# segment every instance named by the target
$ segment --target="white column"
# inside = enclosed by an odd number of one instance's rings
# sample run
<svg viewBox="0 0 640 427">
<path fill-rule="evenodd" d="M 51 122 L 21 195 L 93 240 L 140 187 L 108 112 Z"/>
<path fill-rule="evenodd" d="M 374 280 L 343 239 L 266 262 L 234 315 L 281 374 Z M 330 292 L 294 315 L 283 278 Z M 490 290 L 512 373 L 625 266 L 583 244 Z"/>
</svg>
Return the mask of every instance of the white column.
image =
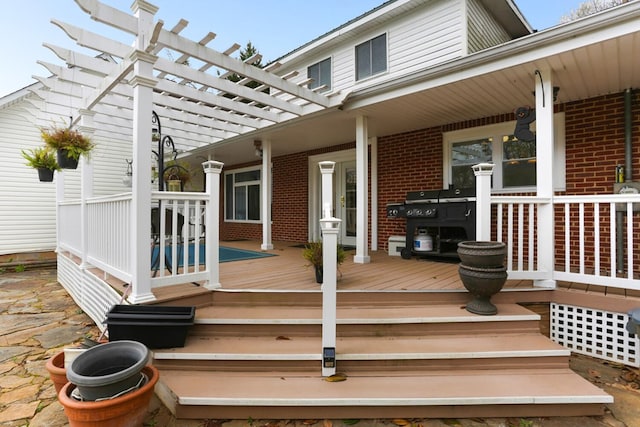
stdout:
<svg viewBox="0 0 640 427">
<path fill-rule="evenodd" d="M 378 150 L 377 137 L 369 138 L 369 144 L 371 152 L 371 167 L 370 165 L 371 173 L 371 251 L 377 251 L 378 249 L 378 204 Z"/>
<path fill-rule="evenodd" d="M 60 203 L 64 202 L 65 198 L 65 174 L 63 169 L 55 172 L 55 176 L 56 200 L 56 252 L 60 252 L 60 226 L 61 222 L 60 207 Z"/>
<path fill-rule="evenodd" d="M 322 294 L 322 349 L 323 353 L 322 372 L 322 376 L 329 376 L 336 373 L 336 366 L 335 357 L 336 349 L 337 291 L 337 252 L 338 236 L 341 220 L 336 218 L 326 217 L 320 220 L 323 244 L 323 282 L 321 286 Z M 328 353 L 334 355 L 333 364 L 327 363 L 324 356 Z"/>
<path fill-rule="evenodd" d="M 552 277 L 555 266 L 555 228 L 553 199 L 554 195 L 553 181 L 554 171 L 554 132 L 553 107 L 554 103 L 552 74 L 550 70 L 537 70 L 535 75 L 536 109 L 536 166 L 537 196 L 541 198 L 548 198 L 550 202 L 538 204 L 537 229 L 538 243 L 537 241 L 538 271 L 546 272 L 547 278 L 534 281 L 534 286 L 548 288 L 555 288 L 556 284 Z"/>
<path fill-rule="evenodd" d="M 262 193 L 261 197 L 262 209 L 262 235 L 263 239 L 261 247 L 262 250 L 273 250 L 272 235 L 272 228 L 271 219 L 272 215 L 271 210 L 271 185 L 272 181 L 271 174 L 271 161 L 272 153 L 270 140 L 264 140 L 262 143 L 262 185 L 261 189 Z"/>
<path fill-rule="evenodd" d="M 220 177 L 224 163 L 210 160 L 202 164 L 204 169 L 206 184 L 205 190 L 209 197 L 206 209 L 205 224 L 205 251 L 206 263 L 209 273 L 209 278 L 204 287 L 208 289 L 216 289 L 221 288 L 219 276 L 219 220 L 220 198 Z"/>
<path fill-rule="evenodd" d="M 322 195 L 321 206 L 322 218 L 326 218 L 333 217 L 333 175 L 335 168 L 335 162 L 331 161 L 323 161 L 318 164 L 321 174 L 321 183 Z"/>
<path fill-rule="evenodd" d="M 151 193 L 152 189 L 151 180 L 151 154 L 152 132 L 153 88 L 158 81 L 153 77 L 153 65 L 158 57 L 144 51 L 146 44 L 150 39 L 153 27 L 153 16 L 158 8 L 144 1 L 136 0 L 133 4 L 132 8 L 139 22 L 138 34 L 134 43 L 134 49 L 130 55 L 134 65 L 133 76 L 130 80 L 133 90 L 133 166 L 131 216 L 131 234 L 132 274 L 131 293 L 128 298 L 129 303 L 134 304 L 156 300 L 151 290 Z"/>
<path fill-rule="evenodd" d="M 81 245 L 81 259 L 80 268 L 85 269 L 89 267 L 87 262 L 89 247 L 89 233 L 88 210 L 87 199 L 93 196 L 93 165 L 88 155 L 82 155 L 80 158 L 81 186 L 81 198 L 80 227 L 81 237 L 80 241 Z M 80 110 L 80 124 L 77 129 L 87 138 L 92 139 L 95 132 L 93 119 L 96 113 L 89 110 Z"/>
<path fill-rule="evenodd" d="M 353 259 L 355 263 L 369 263 L 370 259 L 368 252 L 368 121 L 366 116 L 358 116 L 356 119 L 356 165 L 357 185 L 356 208 L 356 253 Z"/>
<path fill-rule="evenodd" d="M 491 241 L 491 178 L 493 171 L 494 165 L 490 163 L 483 163 L 472 166 L 476 179 L 476 240 L 481 241 Z"/>
</svg>

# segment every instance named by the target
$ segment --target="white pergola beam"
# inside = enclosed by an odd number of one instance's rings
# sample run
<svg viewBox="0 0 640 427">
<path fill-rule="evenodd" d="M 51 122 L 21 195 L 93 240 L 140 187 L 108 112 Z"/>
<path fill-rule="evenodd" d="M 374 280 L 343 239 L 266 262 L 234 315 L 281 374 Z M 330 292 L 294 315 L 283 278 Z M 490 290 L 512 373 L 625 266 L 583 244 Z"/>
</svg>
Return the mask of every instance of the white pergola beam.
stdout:
<svg viewBox="0 0 640 427">
<path fill-rule="evenodd" d="M 86 13 L 90 15 L 92 19 L 98 22 L 104 23 L 124 31 L 130 34 L 136 35 L 138 30 L 138 21 L 136 17 L 95 0 L 75 0 L 79 7 Z"/>
<path fill-rule="evenodd" d="M 236 95 L 242 98 L 250 99 L 258 103 L 271 106 L 283 111 L 289 112 L 298 116 L 302 114 L 302 109 L 297 105 L 269 95 L 259 91 L 255 91 L 247 86 L 237 84 L 227 79 L 222 79 L 210 74 L 198 71 L 185 65 L 180 64 L 161 58 L 156 61 L 156 69 L 169 74 L 183 77 L 188 81 L 197 83 Z"/>
<path fill-rule="evenodd" d="M 306 99 L 309 101 L 324 107 L 330 107 L 329 100 L 325 97 L 291 83 L 271 73 L 230 57 L 221 53 L 200 45 L 179 35 L 163 30 L 160 35 L 158 43 L 194 57 L 205 62 L 209 62 L 218 67 L 228 70 L 291 94 L 299 98 Z"/>
<path fill-rule="evenodd" d="M 80 46 L 84 47 L 114 56 L 122 59 L 127 57 L 132 50 L 132 47 L 114 40 L 102 36 L 92 32 L 52 18 L 51 23 L 59 27 L 73 40 Z"/>
</svg>

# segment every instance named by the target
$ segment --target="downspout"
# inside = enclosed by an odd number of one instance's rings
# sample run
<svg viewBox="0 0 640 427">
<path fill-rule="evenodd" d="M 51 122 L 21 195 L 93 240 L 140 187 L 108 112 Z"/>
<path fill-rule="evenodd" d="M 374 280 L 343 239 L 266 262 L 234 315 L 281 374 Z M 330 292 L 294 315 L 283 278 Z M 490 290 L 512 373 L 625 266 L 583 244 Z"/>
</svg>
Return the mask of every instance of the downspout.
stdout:
<svg viewBox="0 0 640 427">
<path fill-rule="evenodd" d="M 629 88 L 625 90 L 624 100 L 625 122 L 624 136 L 625 134 L 625 182 L 633 182 L 632 157 L 633 148 L 632 143 L 632 90 Z"/>
<path fill-rule="evenodd" d="M 625 182 L 633 182 L 632 157 L 633 148 L 632 143 L 632 89 L 626 88 L 624 95 L 624 112 L 625 164 L 625 168 L 624 172 Z M 624 249 L 623 232 L 624 212 L 618 211 L 616 213 L 617 253 L 617 269 L 619 273 L 622 273 L 624 269 Z"/>
</svg>

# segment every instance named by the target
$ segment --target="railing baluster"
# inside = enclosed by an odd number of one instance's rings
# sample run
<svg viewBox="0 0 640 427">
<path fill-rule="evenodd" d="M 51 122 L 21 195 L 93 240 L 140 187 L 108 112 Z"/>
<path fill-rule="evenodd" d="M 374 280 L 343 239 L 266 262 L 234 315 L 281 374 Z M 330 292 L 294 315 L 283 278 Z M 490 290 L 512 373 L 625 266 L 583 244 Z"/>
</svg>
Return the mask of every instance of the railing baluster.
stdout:
<svg viewBox="0 0 640 427">
<path fill-rule="evenodd" d="M 534 203 L 529 203 L 529 207 L 528 236 L 528 271 L 533 271 L 538 267 L 535 264 L 535 259 L 534 255 L 535 245 L 534 246 L 535 238 L 535 217 L 536 207 Z"/>
<path fill-rule="evenodd" d="M 633 230 L 634 232 L 633 223 L 633 205 L 631 202 L 627 202 L 627 278 L 631 280 L 633 279 L 634 265 L 633 261 L 634 257 Z M 637 248 L 637 245 L 634 246 Z"/>
<path fill-rule="evenodd" d="M 594 273 L 596 276 L 600 276 L 600 257 L 601 253 L 600 240 L 600 205 L 597 201 L 594 205 L 594 243 L 593 241 L 594 249 L 594 265 L 595 269 Z"/>
<path fill-rule="evenodd" d="M 585 227 L 584 218 L 584 203 L 579 203 L 579 254 L 579 270 L 580 274 L 585 274 L 585 264 L 584 260 L 585 256 L 585 240 L 584 225 Z"/>
<path fill-rule="evenodd" d="M 518 253 L 517 260 L 518 270 L 521 271 L 523 270 L 524 245 L 523 239 L 524 237 L 524 204 L 519 202 L 518 207 L 518 228 L 517 226 L 518 234 L 518 248 L 517 255 Z"/>
<path fill-rule="evenodd" d="M 509 248 L 508 253 L 507 262 L 509 270 L 513 269 L 513 244 L 514 246 L 513 239 L 513 204 L 509 204 L 508 207 L 507 230 L 508 248 Z"/>
<path fill-rule="evenodd" d="M 616 235 L 617 222 L 616 217 L 616 205 L 613 201 L 608 205 L 610 205 L 610 254 L 611 252 L 610 261 L 610 265 L 611 277 L 616 277 L 617 273 L 616 258 L 617 260 Z"/>
</svg>

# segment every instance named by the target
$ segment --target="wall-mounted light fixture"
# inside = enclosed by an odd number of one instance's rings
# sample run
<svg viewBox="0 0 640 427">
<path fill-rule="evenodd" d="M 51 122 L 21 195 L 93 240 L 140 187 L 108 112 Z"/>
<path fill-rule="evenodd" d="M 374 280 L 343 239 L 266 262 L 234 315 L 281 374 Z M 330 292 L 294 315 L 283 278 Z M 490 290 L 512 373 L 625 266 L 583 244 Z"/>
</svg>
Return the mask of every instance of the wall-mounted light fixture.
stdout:
<svg viewBox="0 0 640 427">
<path fill-rule="evenodd" d="M 262 144 L 260 140 L 254 140 L 255 153 L 256 157 L 258 157 L 262 158 L 263 152 L 262 148 Z"/>
<path fill-rule="evenodd" d="M 133 160 L 131 160 L 125 159 L 125 160 L 127 164 L 127 168 L 125 174 L 125 175 L 122 180 L 123 184 L 128 187 L 132 187 L 132 164 Z"/>
</svg>

